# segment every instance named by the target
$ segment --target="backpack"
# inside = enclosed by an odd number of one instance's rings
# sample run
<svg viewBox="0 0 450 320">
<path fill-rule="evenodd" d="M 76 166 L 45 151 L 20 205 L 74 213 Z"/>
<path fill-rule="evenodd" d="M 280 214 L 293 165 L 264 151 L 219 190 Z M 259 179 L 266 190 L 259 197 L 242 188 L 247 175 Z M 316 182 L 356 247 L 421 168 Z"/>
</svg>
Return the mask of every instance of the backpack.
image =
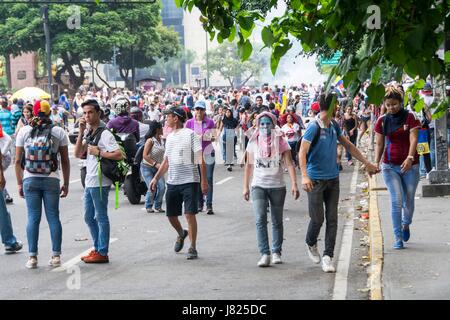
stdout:
<svg viewBox="0 0 450 320">
<path fill-rule="evenodd" d="M 124 159 L 118 161 L 104 158 L 100 158 L 98 159 L 100 170 L 104 176 L 113 181 L 114 185 L 115 183 L 122 184 L 124 181 L 129 169 L 129 165 L 126 160 L 127 158 L 121 139 L 113 131 L 109 130 L 112 133 L 118 145 Z M 93 141 L 90 144 L 94 146 L 97 146 L 101 138 L 101 136 L 104 130 L 108 130 L 106 127 L 99 127 L 94 134 L 92 134 Z M 101 178 L 100 174 L 99 176 L 100 180 Z"/>
<path fill-rule="evenodd" d="M 308 163 L 311 153 L 312 149 L 318 142 L 320 137 L 321 129 L 317 122 L 318 121 L 313 121 L 308 125 L 313 125 L 319 127 L 314 136 L 311 142 L 310 147 L 306 156 L 307 157 L 307 161 Z M 336 133 L 338 132 L 339 125 L 333 118 L 331 121 L 332 126 L 333 126 Z M 296 146 L 296 152 L 299 153 L 301 144 L 303 138 L 303 134 L 299 140 Z"/>
<path fill-rule="evenodd" d="M 58 163 L 57 152 L 54 152 L 53 147 L 53 143 L 51 133 L 53 126 L 42 129 L 32 129 L 30 136 L 26 141 L 25 146 L 25 156 L 24 158 L 25 162 L 24 169 L 33 174 L 44 174 L 48 175 L 58 169 Z"/>
</svg>

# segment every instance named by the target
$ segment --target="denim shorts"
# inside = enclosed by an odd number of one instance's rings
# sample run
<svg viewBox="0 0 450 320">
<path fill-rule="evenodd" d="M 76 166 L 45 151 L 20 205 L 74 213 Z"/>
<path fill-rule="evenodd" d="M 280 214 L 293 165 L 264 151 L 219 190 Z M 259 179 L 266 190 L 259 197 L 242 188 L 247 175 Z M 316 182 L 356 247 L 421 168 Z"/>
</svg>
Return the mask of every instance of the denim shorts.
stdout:
<svg viewBox="0 0 450 320">
<path fill-rule="evenodd" d="M 184 202 L 185 213 L 194 214 L 198 214 L 198 202 L 200 191 L 200 183 L 186 183 L 188 184 L 176 185 L 167 184 L 166 199 L 166 216 L 178 216 L 182 215 L 182 206 Z"/>
</svg>

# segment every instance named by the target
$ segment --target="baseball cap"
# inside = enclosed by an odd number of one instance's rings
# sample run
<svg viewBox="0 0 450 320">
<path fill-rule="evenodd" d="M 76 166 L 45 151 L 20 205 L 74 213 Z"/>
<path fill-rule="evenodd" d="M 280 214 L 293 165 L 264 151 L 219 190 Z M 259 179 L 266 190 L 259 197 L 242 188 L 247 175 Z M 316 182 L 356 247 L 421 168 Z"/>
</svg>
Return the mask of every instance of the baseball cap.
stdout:
<svg viewBox="0 0 450 320">
<path fill-rule="evenodd" d="M 168 114 L 173 114 L 177 116 L 183 123 L 186 119 L 187 115 L 186 116 L 186 112 L 182 107 L 172 106 L 167 106 L 163 113 L 167 115 Z"/>
<path fill-rule="evenodd" d="M 320 112 L 320 107 L 319 102 L 315 101 L 317 102 L 312 103 L 311 106 L 311 110 L 318 112 Z"/>
<path fill-rule="evenodd" d="M 200 108 L 202 109 L 206 109 L 206 105 L 204 101 L 200 100 L 202 101 L 197 101 L 194 106 L 194 109 Z"/>
</svg>

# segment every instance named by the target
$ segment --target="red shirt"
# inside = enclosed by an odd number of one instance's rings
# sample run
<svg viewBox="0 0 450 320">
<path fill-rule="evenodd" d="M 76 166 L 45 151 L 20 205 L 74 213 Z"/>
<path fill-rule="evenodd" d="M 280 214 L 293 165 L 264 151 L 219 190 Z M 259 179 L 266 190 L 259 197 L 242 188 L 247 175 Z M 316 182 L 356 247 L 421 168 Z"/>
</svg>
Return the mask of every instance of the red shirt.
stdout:
<svg viewBox="0 0 450 320">
<path fill-rule="evenodd" d="M 420 122 L 413 113 L 409 112 L 404 125 L 389 135 L 387 136 L 383 161 L 383 163 L 389 164 L 400 165 L 404 162 L 407 157 L 409 152 L 410 142 L 409 136 L 410 134 L 410 130 L 416 128 L 421 128 Z M 385 115 L 382 115 L 377 121 L 375 125 L 375 132 L 381 134 L 382 134 L 382 126 Z M 414 156 L 414 160 L 413 164 L 419 163 L 419 157 L 417 151 L 416 151 Z"/>
</svg>

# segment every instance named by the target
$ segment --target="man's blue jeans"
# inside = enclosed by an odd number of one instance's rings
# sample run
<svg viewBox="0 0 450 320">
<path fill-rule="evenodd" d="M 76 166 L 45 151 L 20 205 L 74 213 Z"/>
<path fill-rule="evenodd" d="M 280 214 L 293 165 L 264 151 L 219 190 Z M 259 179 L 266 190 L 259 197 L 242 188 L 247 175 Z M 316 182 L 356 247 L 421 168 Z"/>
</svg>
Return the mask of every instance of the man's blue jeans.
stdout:
<svg viewBox="0 0 450 320">
<path fill-rule="evenodd" d="M 100 187 L 89 187 L 85 189 L 84 196 L 85 215 L 84 217 L 85 221 L 89 228 L 94 244 L 94 249 L 102 255 L 104 256 L 108 254 L 110 235 L 110 225 L 107 211 L 109 190 L 110 192 L 110 186 L 102 186 L 102 191 L 100 194 Z"/>
<path fill-rule="evenodd" d="M 27 237 L 29 249 L 29 256 L 38 256 L 38 250 L 39 228 L 42 212 L 42 202 L 44 205 L 46 218 L 49 225 L 52 246 L 53 256 L 57 256 L 61 254 L 62 233 L 62 227 L 59 216 L 60 183 L 59 179 L 43 177 L 30 177 L 23 180 L 23 189 L 27 207 L 28 214 L 27 233 Z"/>
<path fill-rule="evenodd" d="M 277 253 L 281 254 L 283 239 L 283 211 L 286 194 L 286 188 L 270 188 L 252 187 L 251 193 L 252 199 L 253 211 L 256 219 L 256 223 L 258 247 L 261 255 L 266 254 L 270 254 L 267 225 L 267 208 L 270 200 L 270 206 L 272 226 L 272 253 Z"/>
<path fill-rule="evenodd" d="M 164 175 L 159 179 L 157 183 L 157 188 L 156 192 L 152 192 L 150 188 L 150 183 L 154 176 L 156 175 L 157 169 L 141 163 L 140 171 L 143 178 L 148 188 L 146 195 L 145 208 L 153 208 L 153 198 L 155 201 L 155 209 L 161 209 L 164 195 L 166 186 L 165 184 Z"/>
<path fill-rule="evenodd" d="M 0 231 L 2 242 L 5 246 L 6 247 L 10 247 L 14 245 L 17 241 L 13 233 L 13 231 L 10 214 L 6 206 L 5 200 L 3 196 L 0 196 Z M 1 189 L 0 188 L 0 193 L 3 194 L 3 190 Z"/>
<path fill-rule="evenodd" d="M 401 174 L 401 169 L 399 165 L 386 164 L 382 163 L 382 172 L 385 183 L 389 191 L 391 198 L 391 213 L 394 233 L 396 240 L 402 240 L 402 225 L 411 225 L 414 212 L 414 199 L 418 183 L 420 178 L 419 175 L 419 165 L 417 164 L 412 166 L 411 169 Z"/>
</svg>

